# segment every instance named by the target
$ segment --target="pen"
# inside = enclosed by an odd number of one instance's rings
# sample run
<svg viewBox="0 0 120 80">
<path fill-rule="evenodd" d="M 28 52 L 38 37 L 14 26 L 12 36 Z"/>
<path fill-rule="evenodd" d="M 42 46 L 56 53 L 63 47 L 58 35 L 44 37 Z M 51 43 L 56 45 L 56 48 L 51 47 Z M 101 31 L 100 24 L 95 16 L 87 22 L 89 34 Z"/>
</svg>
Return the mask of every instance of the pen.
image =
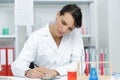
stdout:
<svg viewBox="0 0 120 80">
<path fill-rule="evenodd" d="M 40 79 L 45 80 L 50 79 L 52 78 L 47 76 L 49 75 L 45 74 L 45 77 Z M 40 67 L 36 64 L 34 64 L 34 67 Z"/>
<path fill-rule="evenodd" d="M 35 67 L 40 67 L 36 64 L 34 64 Z"/>
<path fill-rule="evenodd" d="M 52 78 L 51 77 L 47 77 L 47 74 L 45 74 L 45 77 L 40 79 L 45 80 Z M 34 64 L 34 67 L 40 67 L 36 64 Z"/>
<path fill-rule="evenodd" d="M 60 79 L 58 76 L 54 77 L 49 77 L 46 73 L 44 78 L 40 78 L 43 80 L 49 80 L 56 79 Z M 36 64 L 34 64 L 35 67 L 40 67 Z"/>
</svg>

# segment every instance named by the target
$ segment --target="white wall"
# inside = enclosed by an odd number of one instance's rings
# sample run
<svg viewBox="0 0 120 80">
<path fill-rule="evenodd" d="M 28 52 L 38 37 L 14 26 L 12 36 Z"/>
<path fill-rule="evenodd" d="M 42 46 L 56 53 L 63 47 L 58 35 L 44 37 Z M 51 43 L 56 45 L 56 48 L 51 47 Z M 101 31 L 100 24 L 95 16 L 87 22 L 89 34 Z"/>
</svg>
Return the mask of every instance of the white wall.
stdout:
<svg viewBox="0 0 120 80">
<path fill-rule="evenodd" d="M 119 43 L 120 39 L 120 35 L 119 37 L 120 31 L 120 8 L 119 10 L 120 4 L 120 0 L 97 0 L 98 2 L 98 7 L 97 5 L 98 11 L 98 31 L 99 35 L 98 36 L 99 44 L 99 48 L 107 48 L 109 49 L 110 59 L 111 63 L 112 61 L 113 67 L 113 72 L 120 72 L 120 64 L 118 63 L 120 60 L 120 49 L 119 51 L 120 41 Z"/>
<path fill-rule="evenodd" d="M 98 40 L 99 44 L 99 48 L 108 48 L 108 0 L 97 0 L 98 2 L 98 7 L 97 5 L 98 13 L 98 37 L 99 35 Z"/>
<path fill-rule="evenodd" d="M 116 72 L 120 72 L 120 62 L 119 64 L 120 58 L 120 8 L 119 10 L 120 6 L 120 0 L 109 0 L 108 5 L 109 6 L 108 11 L 109 14 L 107 15 L 109 16 L 108 19 L 108 28 L 109 32 L 108 30 L 109 36 L 109 46 L 110 58 L 113 64 L 113 71 Z"/>
</svg>

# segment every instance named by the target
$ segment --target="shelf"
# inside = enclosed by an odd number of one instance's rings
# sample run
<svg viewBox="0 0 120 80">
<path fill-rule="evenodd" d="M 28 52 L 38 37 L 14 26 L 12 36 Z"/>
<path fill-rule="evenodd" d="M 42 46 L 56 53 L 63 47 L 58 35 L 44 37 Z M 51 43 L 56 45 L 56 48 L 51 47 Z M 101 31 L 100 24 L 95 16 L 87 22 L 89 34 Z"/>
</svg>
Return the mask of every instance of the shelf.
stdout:
<svg viewBox="0 0 120 80">
<path fill-rule="evenodd" d="M 0 0 L 0 3 L 14 3 L 14 0 Z"/>
<path fill-rule="evenodd" d="M 85 50 L 86 49 L 91 48 L 95 49 L 95 46 L 92 46 L 84 45 Z"/>
<path fill-rule="evenodd" d="M 94 38 L 96 36 L 92 35 L 82 35 L 83 38 Z"/>
<path fill-rule="evenodd" d="M 58 4 L 56 5 L 61 4 L 71 3 L 80 4 L 89 4 L 95 2 L 92 0 L 33 0 L 35 4 Z M 0 3 L 14 3 L 14 0 L 0 0 Z"/>
<path fill-rule="evenodd" d="M 75 4 L 90 4 L 94 2 L 93 0 L 34 0 L 34 3 L 37 4 L 42 4 L 40 5 L 45 4 L 57 4 L 55 5 L 61 4 L 65 4 L 69 3 L 70 5 L 70 3 Z"/>
<path fill-rule="evenodd" d="M 0 35 L 0 39 L 15 39 L 15 35 Z"/>
</svg>

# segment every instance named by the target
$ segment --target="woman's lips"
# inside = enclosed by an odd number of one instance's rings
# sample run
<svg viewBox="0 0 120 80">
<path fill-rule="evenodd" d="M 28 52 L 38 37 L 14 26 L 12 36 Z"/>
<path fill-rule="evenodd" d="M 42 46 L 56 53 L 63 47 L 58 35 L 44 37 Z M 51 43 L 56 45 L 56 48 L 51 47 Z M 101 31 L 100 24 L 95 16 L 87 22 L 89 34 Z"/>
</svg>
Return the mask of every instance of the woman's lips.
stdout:
<svg viewBox="0 0 120 80">
<path fill-rule="evenodd" d="M 64 33 L 59 31 L 59 35 L 62 36 L 63 34 Z"/>
</svg>

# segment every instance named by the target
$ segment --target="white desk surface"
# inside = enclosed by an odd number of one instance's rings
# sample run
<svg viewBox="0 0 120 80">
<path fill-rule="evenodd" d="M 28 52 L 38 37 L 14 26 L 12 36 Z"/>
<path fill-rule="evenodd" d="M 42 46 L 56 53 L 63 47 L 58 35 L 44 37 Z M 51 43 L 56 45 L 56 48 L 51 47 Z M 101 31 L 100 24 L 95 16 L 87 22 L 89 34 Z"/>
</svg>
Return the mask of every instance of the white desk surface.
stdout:
<svg viewBox="0 0 120 80">
<path fill-rule="evenodd" d="M 9 76 L 0 76 L 0 80 L 43 80 L 41 79 L 33 79 L 25 77 L 21 77 Z M 67 79 L 66 75 L 65 77 L 60 77 L 60 79 L 54 79 L 57 80 L 67 80 Z"/>
<path fill-rule="evenodd" d="M 0 80 L 42 80 L 42 79 L 31 79 L 31 78 L 27 78 L 27 77 L 15 77 L 15 76 L 0 76 Z M 60 77 L 60 79 L 55 79 L 55 80 L 67 80 L 67 77 L 65 76 L 64 77 Z M 118 80 L 118 79 L 115 78 L 112 76 L 110 80 Z M 120 79 L 119 80 L 120 80 Z"/>
</svg>

